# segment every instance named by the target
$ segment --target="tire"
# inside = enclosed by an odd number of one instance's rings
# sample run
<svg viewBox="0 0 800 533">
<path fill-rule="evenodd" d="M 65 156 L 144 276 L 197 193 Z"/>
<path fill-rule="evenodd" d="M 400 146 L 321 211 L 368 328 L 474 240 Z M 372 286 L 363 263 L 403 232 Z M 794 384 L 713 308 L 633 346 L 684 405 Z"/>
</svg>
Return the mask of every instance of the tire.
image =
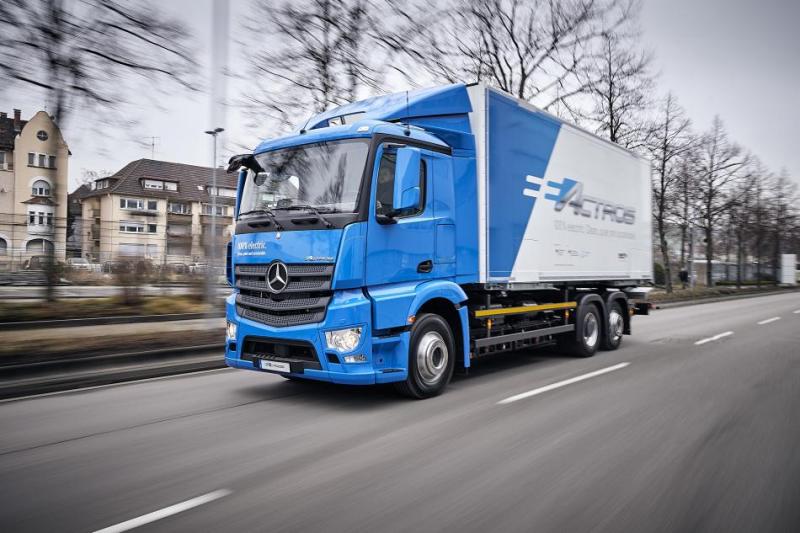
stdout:
<svg viewBox="0 0 800 533">
<path fill-rule="evenodd" d="M 441 317 L 435 314 L 424 314 L 418 317 L 411 329 L 408 365 L 408 376 L 406 380 L 395 384 L 395 388 L 400 394 L 417 399 L 422 399 L 431 397 L 441 394 L 452 377 L 454 368 L 456 354 L 454 338 L 448 323 Z"/>
<path fill-rule="evenodd" d="M 615 350 L 621 345 L 623 336 L 624 326 L 624 313 L 623 308 L 618 300 L 610 303 L 608 314 L 607 331 L 603 338 L 603 349 L 611 351 Z"/>
<path fill-rule="evenodd" d="M 575 337 L 568 342 L 568 352 L 572 355 L 584 358 L 593 356 L 601 343 L 602 333 L 600 313 L 597 306 L 590 304 L 579 306 L 576 318 L 576 326 Z"/>
</svg>

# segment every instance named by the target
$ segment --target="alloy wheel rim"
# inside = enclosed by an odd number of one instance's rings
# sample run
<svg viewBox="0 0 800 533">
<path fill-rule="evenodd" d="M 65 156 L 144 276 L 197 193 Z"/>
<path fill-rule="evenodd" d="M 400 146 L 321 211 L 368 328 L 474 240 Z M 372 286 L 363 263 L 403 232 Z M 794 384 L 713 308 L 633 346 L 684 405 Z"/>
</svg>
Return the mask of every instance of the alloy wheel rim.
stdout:
<svg viewBox="0 0 800 533">
<path fill-rule="evenodd" d="M 599 330 L 597 320 L 594 314 L 590 312 L 585 315 L 583 326 L 583 337 L 585 345 L 590 348 L 596 345 L 599 335 Z"/>
<path fill-rule="evenodd" d="M 613 341 L 616 342 L 622 337 L 624 324 L 623 318 L 621 314 L 615 309 L 610 312 L 609 318 L 609 328 Z"/>
<path fill-rule="evenodd" d="M 423 335 L 418 345 L 417 352 L 417 366 L 421 380 L 428 385 L 434 384 L 441 379 L 447 367 L 449 355 L 446 344 L 442 336 L 438 332 L 430 331 Z"/>
</svg>

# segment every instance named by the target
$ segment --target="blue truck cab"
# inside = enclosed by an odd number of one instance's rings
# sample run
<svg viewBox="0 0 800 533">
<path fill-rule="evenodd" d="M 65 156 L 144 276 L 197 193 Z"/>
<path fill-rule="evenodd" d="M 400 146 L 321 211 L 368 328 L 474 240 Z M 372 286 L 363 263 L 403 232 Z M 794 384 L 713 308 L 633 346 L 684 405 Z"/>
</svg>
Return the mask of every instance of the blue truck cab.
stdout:
<svg viewBox="0 0 800 533">
<path fill-rule="evenodd" d="M 488 225 L 488 190 L 485 185 L 485 134 L 476 137 L 475 128 L 486 129 L 487 103 L 481 102 L 479 111 L 467 85 L 454 85 L 377 97 L 335 108 L 310 119 L 298 133 L 261 143 L 253 152 L 232 158 L 228 171 L 239 172 L 235 232 L 227 252 L 227 273 L 234 292 L 226 299 L 227 335 L 225 361 L 230 367 L 343 384 L 396 383 L 400 391 L 417 399 L 440 394 L 456 369 L 466 369 L 478 355 L 555 342 L 560 334 L 579 345 L 584 332 L 577 325 L 581 309 L 592 308 L 596 333 L 591 352 L 611 337 L 610 309 L 618 310 L 619 337 L 629 329 L 629 304 L 617 287 L 592 285 L 588 292 L 577 283 L 517 283 L 513 272 L 502 272 L 502 261 L 488 261 L 488 255 L 518 254 L 530 209 L 511 222 L 508 233 L 509 243 L 493 248 L 485 241 L 506 238 Z M 555 119 L 536 111 L 534 130 L 545 128 Z M 493 210 L 519 210 L 511 199 Z M 541 154 L 532 153 L 529 161 L 541 167 Z"/>
</svg>

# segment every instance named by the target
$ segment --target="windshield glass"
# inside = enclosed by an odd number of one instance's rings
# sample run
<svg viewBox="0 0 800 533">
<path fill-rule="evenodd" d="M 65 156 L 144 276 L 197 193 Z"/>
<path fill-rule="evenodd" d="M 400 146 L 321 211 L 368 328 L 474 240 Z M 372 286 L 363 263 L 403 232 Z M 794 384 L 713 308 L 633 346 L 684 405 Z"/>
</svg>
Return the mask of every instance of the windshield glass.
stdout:
<svg viewBox="0 0 800 533">
<path fill-rule="evenodd" d="M 312 144 L 269 152 L 254 156 L 264 171 L 259 173 L 249 172 L 243 190 L 239 212 L 244 216 L 254 212 L 287 208 L 294 206 L 309 206 L 323 212 L 353 212 L 357 210 L 358 197 L 369 148 L 368 139 L 353 139 Z"/>
</svg>

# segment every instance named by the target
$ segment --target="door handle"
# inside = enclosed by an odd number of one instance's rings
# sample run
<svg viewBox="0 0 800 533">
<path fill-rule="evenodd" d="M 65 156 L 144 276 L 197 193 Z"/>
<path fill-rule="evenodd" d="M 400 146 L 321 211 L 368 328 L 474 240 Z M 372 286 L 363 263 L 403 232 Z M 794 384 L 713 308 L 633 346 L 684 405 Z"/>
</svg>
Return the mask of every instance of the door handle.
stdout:
<svg viewBox="0 0 800 533">
<path fill-rule="evenodd" d="M 433 268 L 433 264 L 432 260 L 427 260 L 420 262 L 417 267 L 417 272 L 420 273 L 429 273 L 431 272 Z"/>
</svg>

